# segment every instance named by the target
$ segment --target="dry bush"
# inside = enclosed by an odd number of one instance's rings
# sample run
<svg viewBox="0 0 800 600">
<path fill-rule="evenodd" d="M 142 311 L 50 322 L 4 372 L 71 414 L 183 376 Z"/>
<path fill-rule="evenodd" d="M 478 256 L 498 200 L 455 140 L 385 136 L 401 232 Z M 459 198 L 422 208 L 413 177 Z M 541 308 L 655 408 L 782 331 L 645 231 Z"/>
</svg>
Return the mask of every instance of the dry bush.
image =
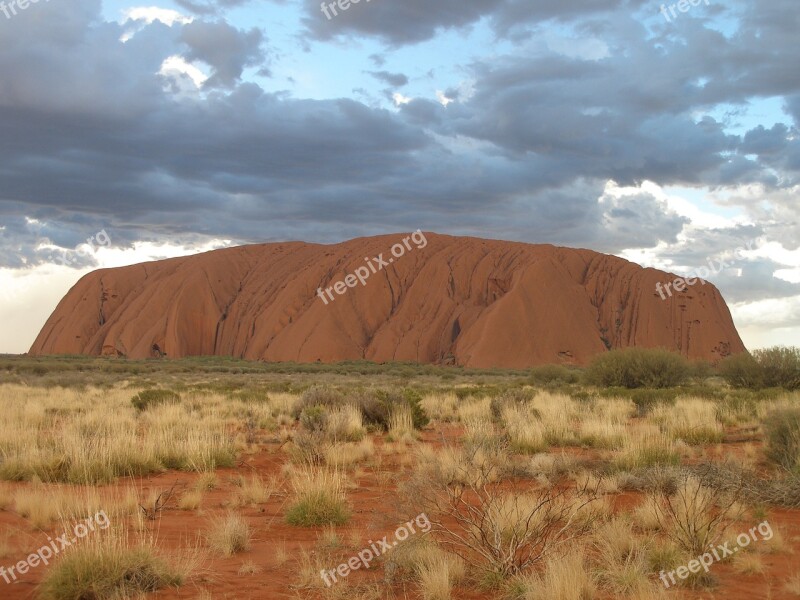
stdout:
<svg viewBox="0 0 800 600">
<path fill-rule="evenodd" d="M 737 490 L 725 491 L 704 486 L 700 480 L 689 473 L 685 473 L 676 490 L 672 493 L 666 491 L 656 492 L 648 506 L 652 509 L 654 518 L 665 535 L 685 551 L 693 555 L 699 555 L 706 551 L 708 547 L 721 539 L 730 525 L 742 517 L 741 493 Z"/>
<path fill-rule="evenodd" d="M 405 496 L 429 516 L 435 536 L 443 548 L 461 557 L 470 566 L 504 577 L 519 573 L 541 561 L 548 552 L 586 532 L 586 527 L 576 524 L 581 509 L 597 496 L 586 490 L 549 489 L 536 492 L 522 491 L 514 480 L 497 481 L 502 469 L 492 457 L 508 456 L 505 447 L 488 448 L 477 445 L 463 450 L 460 459 L 446 466 L 429 463 L 417 469 L 404 488 Z"/>
</svg>

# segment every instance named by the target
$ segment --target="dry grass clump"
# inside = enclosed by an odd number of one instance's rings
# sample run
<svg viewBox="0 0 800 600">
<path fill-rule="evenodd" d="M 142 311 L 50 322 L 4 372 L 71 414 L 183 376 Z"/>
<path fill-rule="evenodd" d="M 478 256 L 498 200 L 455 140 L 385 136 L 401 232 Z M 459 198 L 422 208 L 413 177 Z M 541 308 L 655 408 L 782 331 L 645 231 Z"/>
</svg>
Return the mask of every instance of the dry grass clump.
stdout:
<svg viewBox="0 0 800 600">
<path fill-rule="evenodd" d="M 192 551 L 176 558 L 172 552 L 169 559 L 157 549 L 155 540 L 151 537 L 137 536 L 132 539 L 126 530 L 109 530 L 105 532 L 96 532 L 79 543 L 66 549 L 45 573 L 44 578 L 39 588 L 39 597 L 43 600 L 74 600 L 78 598 L 98 600 L 120 600 L 124 598 L 137 598 L 160 589 L 182 585 L 198 565 L 197 553 Z"/>
<path fill-rule="evenodd" d="M 244 479 L 236 492 L 233 502 L 234 506 L 242 506 L 263 504 L 269 501 L 275 493 L 277 489 L 277 483 L 273 480 L 265 480 L 260 476 L 252 473 L 249 477 Z"/>
<path fill-rule="evenodd" d="M 592 600 L 598 597 L 597 584 L 587 564 L 583 553 L 579 551 L 573 551 L 564 556 L 551 557 L 546 560 L 543 571 L 532 574 L 520 580 L 523 600 Z"/>
<path fill-rule="evenodd" d="M 529 405 L 539 417 L 545 433 L 545 439 L 550 446 L 562 446 L 575 445 L 578 441 L 575 431 L 575 424 L 580 419 L 581 409 L 577 402 L 567 395 L 544 392 L 538 392 Z"/>
<path fill-rule="evenodd" d="M 178 501 L 178 509 L 186 511 L 197 510 L 201 505 L 203 497 L 203 492 L 198 489 L 196 490 L 191 490 L 184 492 Z"/>
<path fill-rule="evenodd" d="M 651 586 L 648 577 L 649 565 L 647 548 L 640 541 L 634 532 L 631 523 L 627 520 L 617 518 L 601 525 L 594 534 L 593 548 L 598 557 L 599 567 L 598 573 L 601 585 L 615 595 L 628 596 L 634 594 L 639 595 Z"/>
<path fill-rule="evenodd" d="M 681 440 L 690 444 L 707 444 L 721 442 L 724 438 L 724 429 L 722 424 L 717 421 L 717 406 L 713 402 L 697 398 L 678 398 L 674 405 L 660 404 L 653 409 L 650 418 L 661 426 L 662 430 L 676 440 Z"/>
<path fill-rule="evenodd" d="M 461 558 L 443 550 L 429 539 L 424 537 L 410 540 L 393 551 L 386 570 L 395 573 L 399 570 L 401 574 L 408 574 L 417 581 L 421 595 L 425 600 L 451 600 L 453 587 L 463 580 L 466 574 L 465 564 Z"/>
<path fill-rule="evenodd" d="M 214 469 L 218 466 L 232 466 L 234 457 L 232 440 L 220 415 L 212 411 L 196 409 L 189 404 L 172 404 L 157 406 L 141 412 L 130 406 L 130 391 L 123 389 L 78 391 L 74 390 L 25 388 L 14 392 L 20 402 L 11 405 L 0 425 L 0 478 L 11 480 L 35 480 L 80 484 L 108 483 L 121 476 L 137 476 L 172 468 L 188 470 Z"/>
<path fill-rule="evenodd" d="M 59 520 L 75 520 L 92 516 L 103 510 L 108 514 L 114 516 L 125 516 L 137 512 L 137 497 L 134 491 L 129 489 L 119 493 L 100 493 L 96 490 L 76 487 L 47 487 L 41 484 L 36 484 L 30 487 L 17 489 L 13 497 L 14 510 L 21 516 L 29 520 L 34 528 L 41 529 L 47 528 Z"/>
<path fill-rule="evenodd" d="M 509 405 L 503 408 L 501 419 L 503 426 L 510 439 L 511 449 L 515 452 L 525 454 L 534 454 L 545 451 L 548 446 L 546 439 L 546 433 L 544 424 L 538 418 L 531 406 Z"/>
<path fill-rule="evenodd" d="M 210 491 L 214 489 L 218 486 L 218 479 L 215 472 L 203 472 L 196 480 L 193 486 L 194 489 L 202 491 Z"/>
<path fill-rule="evenodd" d="M 361 463 L 375 455 L 375 448 L 372 439 L 367 438 L 357 443 L 336 444 L 325 447 L 323 451 L 325 463 L 335 469 L 352 467 Z"/>
<path fill-rule="evenodd" d="M 481 399 L 475 399 L 467 401 L 463 401 L 458 407 L 457 413 L 459 421 L 465 425 L 471 421 L 475 420 L 492 421 L 491 403 L 491 399 L 487 398 Z"/>
<path fill-rule="evenodd" d="M 392 409 L 389 419 L 389 426 L 388 437 L 389 441 L 412 442 L 416 439 L 412 410 L 408 405 L 399 404 Z"/>
<path fill-rule="evenodd" d="M 621 449 L 617 451 L 613 463 L 618 469 L 630 471 L 658 466 L 671 465 L 675 466 L 680 464 L 680 456 L 677 446 L 673 440 L 662 433 L 659 428 L 653 425 L 642 424 L 626 430 L 626 440 Z"/>
<path fill-rule="evenodd" d="M 362 440 L 366 434 L 366 429 L 363 423 L 363 417 L 359 408 L 350 404 L 333 408 L 328 414 L 327 419 L 326 432 L 330 440 L 334 442 L 356 442 Z"/>
<path fill-rule="evenodd" d="M 446 446 L 439 450 L 427 445 L 417 447 L 415 454 L 415 476 L 445 485 L 479 485 L 484 482 L 493 483 L 500 481 L 508 466 L 509 458 L 503 446 L 493 440 L 494 443 L 480 444 L 469 447 Z"/>
<path fill-rule="evenodd" d="M 294 394 L 284 393 L 277 393 L 271 392 L 268 397 L 268 404 L 271 410 L 271 414 L 274 418 L 278 419 L 281 424 L 284 424 L 285 417 L 289 422 L 294 420 L 292 416 L 293 415 L 300 400 L 300 396 Z"/>
<path fill-rule="evenodd" d="M 458 417 L 458 412 L 457 407 L 459 402 L 457 396 L 453 393 L 432 393 L 424 396 L 421 401 L 421 405 L 430 418 L 439 422 L 450 422 L 455 421 Z"/>
<path fill-rule="evenodd" d="M 784 586 L 784 590 L 788 593 L 800 597 L 800 574 L 795 574 L 788 579 Z"/>
<path fill-rule="evenodd" d="M 763 574 L 765 570 L 765 566 L 762 558 L 760 555 L 751 553 L 738 553 L 733 561 L 733 567 L 736 572 L 747 575 Z"/>
<path fill-rule="evenodd" d="M 580 443 L 585 446 L 604 449 L 617 449 L 623 446 L 625 439 L 625 425 L 603 417 L 593 416 L 583 420 L 580 425 Z"/>
<path fill-rule="evenodd" d="M 299 526 L 341 525 L 349 521 L 350 513 L 346 500 L 346 481 L 344 476 L 340 471 L 310 466 L 302 466 L 292 470 L 290 474 L 290 481 L 292 489 L 292 495 L 291 502 L 286 514 L 286 519 L 289 524 Z"/>
<path fill-rule="evenodd" d="M 228 557 L 240 552 L 245 551 L 249 549 L 252 535 L 250 528 L 245 519 L 240 515 L 234 513 L 230 513 L 224 517 L 215 519 L 206 535 L 209 547 L 218 554 Z"/>
</svg>

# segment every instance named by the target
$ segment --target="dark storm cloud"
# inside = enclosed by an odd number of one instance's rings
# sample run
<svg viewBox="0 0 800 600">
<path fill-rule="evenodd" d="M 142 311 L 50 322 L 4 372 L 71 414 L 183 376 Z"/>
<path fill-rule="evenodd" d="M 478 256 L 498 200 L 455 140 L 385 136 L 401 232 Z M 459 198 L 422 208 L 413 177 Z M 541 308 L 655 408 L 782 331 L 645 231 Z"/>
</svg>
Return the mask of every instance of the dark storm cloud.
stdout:
<svg viewBox="0 0 800 600">
<path fill-rule="evenodd" d="M 346 11 L 327 9 L 332 18 L 328 19 L 320 9 L 320 0 L 301 0 L 306 14 L 304 21 L 312 38 L 326 40 L 341 35 L 374 36 L 394 46 L 416 43 L 430 39 L 442 30 L 464 28 L 475 24 L 483 18 L 488 18 L 499 34 L 506 35 L 519 27 L 549 20 L 567 21 L 578 16 L 596 15 L 613 11 L 630 12 L 648 4 L 647 0 L 569 0 L 557 2 L 532 2 L 528 0 L 438 0 L 433 6 L 429 0 L 405 0 L 401 2 L 383 2 L 379 0 L 362 0 L 354 2 Z"/>
<path fill-rule="evenodd" d="M 361 3 L 329 23 L 309 1 L 309 27 L 321 39 L 343 32 L 379 37 L 395 45 L 429 39 L 438 29 L 467 26 L 486 16 L 500 34 L 547 19 L 574 25 L 579 36 L 599 38 L 608 50 L 599 56 L 564 55 L 541 47 L 462 66 L 473 84 L 469 92 L 449 81 L 442 84 L 448 107 L 422 97 L 391 111 L 352 100 L 301 100 L 240 81 L 244 68 L 266 68 L 272 56 L 261 31 L 237 29 L 217 18 L 169 27 L 154 21 L 125 43 L 118 41 L 125 27 L 99 19 L 99 0 L 86 0 L 77 6 L 54 3 L 37 6 L 38 19 L 20 19 L 3 34 L 4 52 L 0 54 L 0 220 L 0 261 L 14 266 L 46 259 L 34 248 L 41 239 L 67 249 L 104 227 L 117 245 L 142 240 L 198 243 L 209 236 L 247 242 L 290 238 L 326 241 L 413 228 L 588 247 L 610 252 L 675 243 L 689 221 L 649 194 L 603 196 L 608 179 L 631 185 L 647 179 L 663 185 L 763 184 L 773 204 L 749 208 L 771 238 L 793 245 L 798 236 L 796 199 L 785 188 L 798 171 L 797 136 L 784 124 L 767 123 L 741 137 L 726 132 L 725 123 L 704 114 L 720 102 L 736 104 L 756 95 L 783 94 L 796 120 L 800 112 L 800 84 L 790 67 L 797 64 L 797 45 L 789 40 L 790 4 L 777 0 L 759 3 L 762 10 L 739 9 L 744 24 L 729 38 L 687 16 L 678 27 L 661 24 L 653 35 L 629 14 L 645 3 L 601 0 L 536 3 L 520 0 L 442 1 L 434 6 L 422 1 Z M 185 77 L 158 74 L 164 60 L 176 55 L 208 64 L 212 73 L 201 95 Z M 215 14 L 240 2 L 181 2 L 199 14 Z M 407 83 L 407 75 L 379 70 L 371 74 L 395 87 Z M 713 238 L 702 252 L 713 256 L 730 241 Z M 776 45 L 755 42 L 762 36 L 787 42 Z M 383 54 L 371 57 L 378 70 L 386 61 Z M 45 225 L 33 227 L 26 216 Z"/>
</svg>

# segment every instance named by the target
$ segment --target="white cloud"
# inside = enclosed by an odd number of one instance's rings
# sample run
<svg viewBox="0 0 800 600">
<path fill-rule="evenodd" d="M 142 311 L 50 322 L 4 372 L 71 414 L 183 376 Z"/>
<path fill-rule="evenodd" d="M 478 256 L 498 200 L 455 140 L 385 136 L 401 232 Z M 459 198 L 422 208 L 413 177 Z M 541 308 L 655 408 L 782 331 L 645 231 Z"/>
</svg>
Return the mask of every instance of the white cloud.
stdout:
<svg viewBox="0 0 800 600">
<path fill-rule="evenodd" d="M 171 27 L 174 23 L 187 24 L 193 21 L 192 17 L 184 15 L 178 11 L 151 6 L 149 7 L 135 7 L 124 10 L 123 14 L 126 20 L 142 21 L 148 24 L 159 21 Z"/>
<path fill-rule="evenodd" d="M 36 336 L 59 302 L 79 279 L 94 269 L 90 268 L 78 270 L 56 264 L 47 264 L 29 269 L 18 269 L 0 268 L 0 321 L 3 325 L 3 334 L 0 338 L 0 353 L 23 353 L 28 351 Z M 157 260 L 200 253 L 232 245 L 230 240 L 211 240 L 205 244 L 190 248 L 173 244 L 135 243 L 132 248 L 99 247 L 93 253 L 101 269 L 124 266 Z"/>
<path fill-rule="evenodd" d="M 398 92 L 393 93 L 393 99 L 396 105 L 399 106 L 405 104 L 407 104 L 411 102 L 413 98 L 405 96 Z"/>
<path fill-rule="evenodd" d="M 135 7 L 123 10 L 122 14 L 124 18 L 123 22 L 129 25 L 125 32 L 120 39 L 122 42 L 126 42 L 133 38 L 143 27 L 157 21 L 161 22 L 170 27 L 176 24 L 183 25 L 193 22 L 193 17 L 187 16 L 182 14 L 178 11 L 151 6 L 152 7 Z"/>
<path fill-rule="evenodd" d="M 173 55 L 163 61 L 159 74 L 176 82 L 180 82 L 184 76 L 189 78 L 197 89 L 201 88 L 208 78 L 204 72 L 178 55 Z M 182 91 L 188 91 L 183 88 Z"/>
</svg>

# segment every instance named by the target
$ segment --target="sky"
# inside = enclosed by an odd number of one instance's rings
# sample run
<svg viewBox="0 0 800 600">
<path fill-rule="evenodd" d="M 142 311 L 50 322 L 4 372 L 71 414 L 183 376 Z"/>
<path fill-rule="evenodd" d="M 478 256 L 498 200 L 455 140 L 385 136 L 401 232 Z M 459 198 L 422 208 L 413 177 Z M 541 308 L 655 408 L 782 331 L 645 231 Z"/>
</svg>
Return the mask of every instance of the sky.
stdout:
<svg viewBox="0 0 800 600">
<path fill-rule="evenodd" d="M 747 348 L 797 344 L 800 322 L 800 16 L 795 0 L 694 0 L 672 5 L 644 0 L 374 0 L 337 4 L 315 0 L 178 0 L 145 5 L 123 0 L 41 0 L 23 9 L 9 0 L 0 4 L 0 353 L 24 353 L 64 293 L 88 271 L 243 244 L 290 240 L 333 243 L 356 237 L 417 230 L 593 249 L 684 276 L 705 268 L 730 307 Z"/>
</svg>

